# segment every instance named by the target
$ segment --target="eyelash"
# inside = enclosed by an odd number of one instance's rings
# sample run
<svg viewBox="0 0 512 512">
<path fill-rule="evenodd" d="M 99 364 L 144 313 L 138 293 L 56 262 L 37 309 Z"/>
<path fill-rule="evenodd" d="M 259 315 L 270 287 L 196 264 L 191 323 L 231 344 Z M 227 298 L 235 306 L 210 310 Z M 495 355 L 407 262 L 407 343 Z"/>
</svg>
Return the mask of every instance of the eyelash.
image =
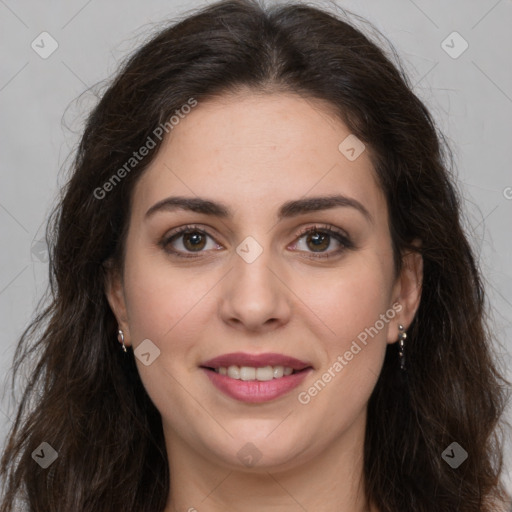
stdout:
<svg viewBox="0 0 512 512">
<path fill-rule="evenodd" d="M 347 249 L 353 249 L 354 245 L 350 240 L 343 232 L 331 225 L 315 225 L 303 229 L 297 234 L 296 239 L 300 239 L 310 233 L 317 233 L 327 235 L 332 237 L 340 243 L 342 247 L 334 251 L 323 253 L 309 253 L 315 256 L 303 256 L 312 259 L 328 259 L 339 255 Z M 172 249 L 168 249 L 168 245 L 182 235 L 186 234 L 197 233 L 214 239 L 209 233 L 195 225 L 187 225 L 177 229 L 164 237 L 159 244 L 167 253 L 182 258 L 195 258 L 200 257 L 203 251 L 198 251 L 195 256 L 193 253 L 185 253 Z"/>
</svg>

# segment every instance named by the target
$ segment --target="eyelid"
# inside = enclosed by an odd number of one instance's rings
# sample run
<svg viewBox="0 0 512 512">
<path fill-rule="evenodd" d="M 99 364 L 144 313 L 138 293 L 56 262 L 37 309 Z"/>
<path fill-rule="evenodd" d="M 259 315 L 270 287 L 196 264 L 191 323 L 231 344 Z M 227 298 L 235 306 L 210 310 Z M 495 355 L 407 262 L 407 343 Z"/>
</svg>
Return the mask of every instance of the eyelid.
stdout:
<svg viewBox="0 0 512 512">
<path fill-rule="evenodd" d="M 312 231 L 316 230 L 320 232 L 332 232 L 349 241 L 349 236 L 346 232 L 335 226 L 330 224 L 316 223 L 317 224 L 310 225 L 303 228 L 296 234 L 296 237 L 299 238 Z"/>
<path fill-rule="evenodd" d="M 310 232 L 315 232 L 324 233 L 334 238 L 342 245 L 341 249 L 324 252 L 316 252 L 297 251 L 308 254 L 307 258 L 319 260 L 337 256 L 346 250 L 356 248 L 347 233 L 343 230 L 330 224 L 314 223 L 301 229 L 295 236 L 293 243 L 294 244 Z M 164 235 L 159 244 L 165 251 L 171 255 L 184 258 L 193 258 L 204 257 L 210 251 L 185 252 L 166 249 L 172 239 L 188 232 L 197 232 L 210 238 L 218 245 L 220 245 L 212 235 L 198 224 L 189 224 L 174 229 Z"/>
<path fill-rule="evenodd" d="M 343 230 L 330 224 L 316 223 L 302 228 L 296 236 L 295 240 L 299 240 L 309 233 L 312 232 L 326 233 L 330 236 L 335 238 L 342 247 L 340 249 L 323 252 L 298 251 L 304 253 L 303 257 L 313 260 L 319 260 L 339 257 L 347 250 L 355 249 L 355 245 L 347 233 Z"/>
<path fill-rule="evenodd" d="M 179 239 L 180 236 L 190 232 L 196 232 L 210 238 L 218 245 L 220 245 L 210 233 L 199 225 L 193 224 L 189 224 L 187 225 L 178 227 L 171 230 L 170 232 L 166 233 L 158 243 L 165 252 L 178 257 L 189 258 L 194 258 L 206 255 L 208 251 L 198 251 L 195 256 L 193 252 L 186 253 L 172 249 L 167 249 L 167 247 L 171 242 L 173 238 Z"/>
</svg>

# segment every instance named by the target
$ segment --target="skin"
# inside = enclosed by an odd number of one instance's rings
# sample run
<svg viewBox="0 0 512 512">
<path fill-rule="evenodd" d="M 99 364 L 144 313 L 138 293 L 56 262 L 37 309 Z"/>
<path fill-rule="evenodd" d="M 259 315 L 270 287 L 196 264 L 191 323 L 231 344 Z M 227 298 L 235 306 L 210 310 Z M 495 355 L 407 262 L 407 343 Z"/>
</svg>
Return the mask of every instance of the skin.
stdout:
<svg viewBox="0 0 512 512">
<path fill-rule="evenodd" d="M 421 256 L 406 254 L 401 275 L 395 275 L 386 203 L 367 150 L 351 162 L 337 148 L 350 133 L 346 126 L 330 114 L 326 104 L 288 93 L 259 94 L 248 91 L 198 104 L 173 130 L 134 189 L 123 272 L 111 272 L 105 291 L 128 344 L 135 348 L 148 338 L 162 351 L 149 367 L 136 360 L 143 384 L 161 414 L 170 466 L 171 487 L 166 511 L 271 511 L 366 512 L 362 463 L 367 404 L 381 369 L 387 344 L 398 340 L 398 324 L 410 325 L 420 301 L 422 267 Z M 218 355 L 239 351 L 253 353 L 278 352 L 310 363 L 314 370 L 298 388 L 277 399 L 263 404 L 246 404 L 218 392 L 198 365 Z M 299 402 L 298 394 L 313 385 L 351 345 L 354 340 L 398 302 L 402 308 L 307 405 Z M 276 213 L 284 202 L 312 196 L 325 196 L 339 193 L 357 200 L 370 212 L 371 222 L 354 207 L 338 207 L 277 220 Z M 145 219 L 147 210 L 162 199 L 177 195 L 223 201 L 235 213 L 231 220 L 184 210 L 160 211 Z M 197 254 L 180 237 L 167 246 L 199 257 L 188 259 L 171 255 L 158 243 L 173 229 L 193 223 L 209 233 Z M 354 246 L 335 255 L 341 244 L 332 236 L 321 248 L 334 256 L 328 259 L 312 259 L 322 252 L 299 230 L 327 223 L 347 233 Z M 252 236 L 264 250 L 256 260 L 248 264 L 235 250 L 247 236 Z M 247 467 L 236 453 L 250 441 L 262 456 L 255 466 Z"/>
</svg>

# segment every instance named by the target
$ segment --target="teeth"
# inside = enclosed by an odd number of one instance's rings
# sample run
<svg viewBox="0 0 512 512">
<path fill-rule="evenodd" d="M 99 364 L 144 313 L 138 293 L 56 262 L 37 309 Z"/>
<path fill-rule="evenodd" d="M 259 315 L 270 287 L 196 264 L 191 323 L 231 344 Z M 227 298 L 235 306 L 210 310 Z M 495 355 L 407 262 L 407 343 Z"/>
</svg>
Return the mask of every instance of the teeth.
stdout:
<svg viewBox="0 0 512 512">
<path fill-rule="evenodd" d="M 256 380 L 261 381 L 268 381 L 273 379 L 274 377 L 274 370 L 272 366 L 268 366 L 264 367 L 256 368 L 255 375 Z"/>
<path fill-rule="evenodd" d="M 284 374 L 284 367 L 282 366 L 277 366 L 273 368 L 273 377 L 275 378 L 279 378 L 283 376 Z"/>
<path fill-rule="evenodd" d="M 246 381 L 256 380 L 261 381 L 267 381 L 285 376 L 291 375 L 293 371 L 292 367 L 274 366 L 259 367 L 257 368 L 253 367 L 230 365 L 232 366 L 215 368 L 214 371 L 222 375 L 226 375 L 231 378 Z"/>
<path fill-rule="evenodd" d="M 240 368 L 237 366 L 231 365 L 233 366 L 228 367 L 227 371 L 227 375 L 232 378 L 235 379 L 240 379 Z"/>
<path fill-rule="evenodd" d="M 256 378 L 256 369 L 252 367 L 240 367 L 240 372 L 239 370 L 240 378 L 240 379 L 246 381 L 251 380 L 255 380 Z"/>
</svg>

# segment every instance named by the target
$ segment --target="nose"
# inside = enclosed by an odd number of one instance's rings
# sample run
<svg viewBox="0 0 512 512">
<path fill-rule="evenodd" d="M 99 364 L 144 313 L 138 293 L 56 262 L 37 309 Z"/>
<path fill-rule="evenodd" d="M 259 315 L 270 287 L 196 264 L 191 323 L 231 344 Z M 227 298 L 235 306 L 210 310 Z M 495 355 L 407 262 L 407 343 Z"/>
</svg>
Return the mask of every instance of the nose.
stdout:
<svg viewBox="0 0 512 512">
<path fill-rule="evenodd" d="M 257 259 L 249 263 L 237 254 L 233 254 L 233 267 L 223 281 L 222 296 L 220 304 L 220 316 L 225 323 L 240 330 L 255 332 L 266 332 L 274 330 L 289 322 L 291 311 L 291 291 L 286 285 L 286 275 L 273 258 L 270 250 L 264 249 Z"/>
</svg>

